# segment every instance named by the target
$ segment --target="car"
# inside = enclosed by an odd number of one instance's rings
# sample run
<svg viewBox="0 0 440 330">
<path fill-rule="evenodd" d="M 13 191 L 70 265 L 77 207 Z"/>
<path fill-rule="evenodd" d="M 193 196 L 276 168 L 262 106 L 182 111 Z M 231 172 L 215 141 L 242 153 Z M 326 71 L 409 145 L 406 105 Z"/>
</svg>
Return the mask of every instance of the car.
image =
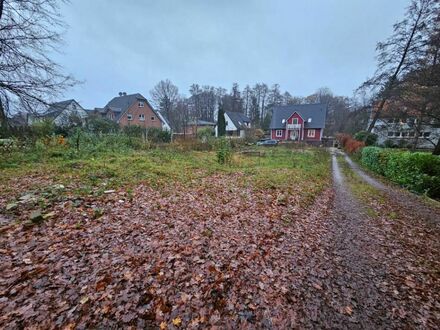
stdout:
<svg viewBox="0 0 440 330">
<path fill-rule="evenodd" d="M 262 146 L 276 146 L 278 144 L 278 140 L 269 139 L 269 140 L 258 141 L 257 144 L 257 145 Z"/>
</svg>

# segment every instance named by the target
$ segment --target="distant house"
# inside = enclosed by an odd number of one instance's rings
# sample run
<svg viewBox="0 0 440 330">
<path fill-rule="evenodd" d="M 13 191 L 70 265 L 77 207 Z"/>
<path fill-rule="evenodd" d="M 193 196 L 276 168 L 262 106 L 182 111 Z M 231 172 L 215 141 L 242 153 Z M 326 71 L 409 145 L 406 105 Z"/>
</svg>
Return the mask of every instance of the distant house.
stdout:
<svg viewBox="0 0 440 330">
<path fill-rule="evenodd" d="M 384 107 L 371 132 L 378 136 L 377 143 L 381 145 L 406 147 L 411 146 L 421 149 L 433 149 L 440 138 L 440 121 L 430 118 L 424 118 L 420 119 L 420 113 L 416 110 L 408 109 L 397 102 L 387 102 Z M 376 109 L 373 107 L 368 125 L 369 126 L 373 117 Z"/>
<path fill-rule="evenodd" d="M 110 101 L 107 104 L 104 108 L 96 108 L 89 113 L 99 115 L 114 121 L 123 127 L 133 125 L 147 128 L 154 127 L 161 128 L 165 130 L 172 130 L 167 120 L 163 115 L 163 114 L 153 108 L 145 97 L 138 93 L 128 95 L 125 93 L 119 93 L 119 96 L 115 97 Z"/>
<path fill-rule="evenodd" d="M 236 112 L 225 112 L 226 133 L 226 136 L 245 137 L 246 128 L 247 129 L 251 128 L 251 119 L 242 113 Z M 215 135 L 218 136 L 218 125 L 215 128 Z"/>
<path fill-rule="evenodd" d="M 314 143 L 321 143 L 325 126 L 327 106 L 323 104 L 301 104 L 297 105 L 275 106 L 272 110 L 272 118 L 270 126 L 271 134 L 271 138 L 276 140 L 299 141 Z"/>
<path fill-rule="evenodd" d="M 56 126 L 65 126 L 70 124 L 76 121 L 84 122 L 88 115 L 84 108 L 76 101 L 73 99 L 68 100 L 54 103 L 50 105 L 46 112 L 40 115 L 36 116 L 29 116 L 29 122 L 31 123 L 40 120 L 52 120 Z"/>
<path fill-rule="evenodd" d="M 196 132 L 199 132 L 200 130 L 207 129 L 212 129 L 213 132 L 215 129 L 216 124 L 217 123 L 208 121 L 200 120 L 193 120 L 195 121 L 190 121 L 184 128 L 184 133 L 187 135 L 196 135 Z"/>
</svg>

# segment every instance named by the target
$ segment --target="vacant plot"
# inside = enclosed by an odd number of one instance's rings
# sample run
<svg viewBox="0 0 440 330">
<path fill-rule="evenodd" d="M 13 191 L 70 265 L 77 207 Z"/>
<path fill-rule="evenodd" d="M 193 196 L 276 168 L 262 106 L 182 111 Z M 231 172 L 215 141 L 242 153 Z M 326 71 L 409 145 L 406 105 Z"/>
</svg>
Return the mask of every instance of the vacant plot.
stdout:
<svg viewBox="0 0 440 330">
<path fill-rule="evenodd" d="M 168 150 L 99 154 L 94 157 L 82 157 L 51 151 L 35 156 L 31 154 L 13 154 L 1 161 L 1 204 L 3 221 L 1 246 L 0 305 L 0 325 L 10 327 L 37 325 L 42 327 L 151 326 L 162 327 L 204 327 L 210 325 L 234 327 L 247 324 L 262 327 L 282 327 L 300 324 L 308 312 L 302 301 L 309 288 L 320 289 L 314 275 L 306 281 L 300 265 L 313 255 L 324 232 L 319 225 L 331 204 L 329 154 L 318 149 L 294 150 L 277 148 L 264 151 L 263 158 L 235 153 L 231 165 L 219 165 L 213 152 L 183 152 Z"/>
</svg>

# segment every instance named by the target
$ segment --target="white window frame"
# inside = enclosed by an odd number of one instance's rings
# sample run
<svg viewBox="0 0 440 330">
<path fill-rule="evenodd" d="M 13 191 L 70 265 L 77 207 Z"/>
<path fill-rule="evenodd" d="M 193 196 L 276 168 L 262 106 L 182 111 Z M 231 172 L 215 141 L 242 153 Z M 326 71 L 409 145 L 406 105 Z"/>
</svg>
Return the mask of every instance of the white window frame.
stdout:
<svg viewBox="0 0 440 330">
<path fill-rule="evenodd" d="M 138 107 L 142 108 L 143 106 L 144 108 L 144 102 L 143 101 L 139 101 L 138 103 Z"/>
<path fill-rule="evenodd" d="M 132 121 L 133 119 L 133 118 L 132 114 L 127 114 L 127 120 Z"/>
<path fill-rule="evenodd" d="M 296 118 L 292 118 L 292 124 L 298 124 L 299 123 L 298 118 L 294 117 Z"/>
<path fill-rule="evenodd" d="M 277 137 L 282 137 L 283 133 L 283 130 L 276 130 L 275 135 Z"/>
<path fill-rule="evenodd" d="M 307 133 L 307 137 L 314 138 L 315 136 L 315 129 L 308 129 Z"/>
<path fill-rule="evenodd" d="M 145 115 L 143 114 L 139 114 L 139 120 L 141 121 L 145 121 Z"/>
</svg>

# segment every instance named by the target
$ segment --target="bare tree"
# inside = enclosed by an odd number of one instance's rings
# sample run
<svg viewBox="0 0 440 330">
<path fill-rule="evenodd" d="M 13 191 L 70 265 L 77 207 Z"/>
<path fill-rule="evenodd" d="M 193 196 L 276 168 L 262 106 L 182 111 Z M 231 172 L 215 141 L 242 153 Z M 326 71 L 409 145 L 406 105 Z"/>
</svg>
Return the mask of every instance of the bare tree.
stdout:
<svg viewBox="0 0 440 330">
<path fill-rule="evenodd" d="M 18 111 L 25 111 L 29 113 L 37 112 L 42 106 L 46 105 L 56 97 L 60 96 L 66 89 L 78 83 L 71 76 L 63 73 L 61 67 L 50 58 L 48 54 L 58 50 L 62 40 L 62 32 L 65 27 L 59 12 L 59 4 L 66 1 L 46 0 L 0 0 L 0 119 L 2 128 L 7 127 L 8 115 Z"/>
<path fill-rule="evenodd" d="M 370 79 L 364 83 L 361 87 L 370 87 L 377 91 L 379 101 L 371 122 L 368 128 L 368 133 L 372 130 L 383 109 L 385 104 L 395 88 L 397 87 L 402 76 L 415 69 L 418 64 L 418 59 L 425 51 L 428 43 L 427 36 L 429 35 L 428 31 L 433 28 L 434 22 L 433 16 L 438 8 L 439 0 L 412 0 L 412 1 L 406 12 L 404 19 L 394 25 L 394 31 L 391 37 L 384 42 L 380 42 L 377 46 L 378 56 L 378 66 L 375 75 Z"/>
<path fill-rule="evenodd" d="M 161 81 L 157 84 L 154 87 L 150 92 L 155 107 L 159 109 L 167 118 L 173 126 L 176 124 L 176 119 L 173 112 L 179 97 L 178 88 L 170 80 L 166 79 Z"/>
</svg>

